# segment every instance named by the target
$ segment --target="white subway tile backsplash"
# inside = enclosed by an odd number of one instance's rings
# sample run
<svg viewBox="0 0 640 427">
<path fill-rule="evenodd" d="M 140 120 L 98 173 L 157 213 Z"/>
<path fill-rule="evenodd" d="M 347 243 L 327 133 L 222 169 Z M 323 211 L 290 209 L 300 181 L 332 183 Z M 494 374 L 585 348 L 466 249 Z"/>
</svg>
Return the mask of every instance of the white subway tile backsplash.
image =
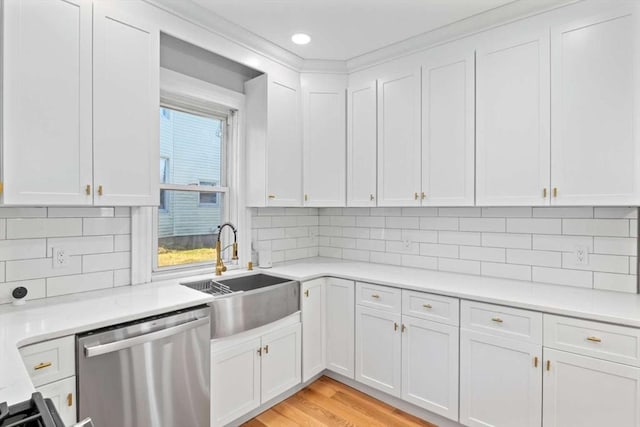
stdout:
<svg viewBox="0 0 640 427">
<path fill-rule="evenodd" d="M 507 232 L 514 233 L 550 234 L 561 234 L 562 230 L 562 220 L 554 218 L 506 218 Z"/>
<path fill-rule="evenodd" d="M 4 219 L 0 219 L 0 240 L 2 240 L 6 238 L 6 220 Z"/>
<path fill-rule="evenodd" d="M 278 250 L 282 250 L 293 249 L 297 248 L 297 243 L 296 239 L 277 239 L 279 240 L 274 240 L 270 243 L 272 243 L 272 250 L 276 251 Z"/>
<path fill-rule="evenodd" d="M 482 233 L 481 238 L 481 245 L 488 247 L 495 247 L 514 248 L 527 249 L 531 248 L 531 244 L 532 238 L 530 234 L 502 233 Z"/>
<path fill-rule="evenodd" d="M 48 210 L 48 218 L 62 218 L 69 217 L 67 218 L 90 217 L 114 217 L 114 208 L 100 207 L 80 207 L 82 208 L 74 207 L 70 208 L 64 207 L 50 207 Z"/>
<path fill-rule="evenodd" d="M 367 216 L 363 217 L 356 217 L 356 226 L 359 227 L 382 228 L 386 227 L 385 226 L 385 217 L 372 216 L 368 217 Z"/>
<path fill-rule="evenodd" d="M 432 257 L 457 258 L 459 258 L 459 246 L 457 245 L 436 244 L 428 243 L 421 243 L 420 246 L 420 255 Z"/>
<path fill-rule="evenodd" d="M 47 217 L 47 208 L 41 207 L 2 207 L 0 210 L 0 218 L 43 218 Z"/>
<path fill-rule="evenodd" d="M 506 224 L 505 218 L 459 218 L 459 231 L 497 232 L 505 232 Z"/>
<path fill-rule="evenodd" d="M 533 217 L 550 218 L 593 218 L 594 213 L 593 207 L 533 207 Z"/>
<path fill-rule="evenodd" d="M 133 208 L 127 207 L 115 207 L 115 209 L 114 213 L 115 217 L 131 217 L 131 209 Z"/>
<path fill-rule="evenodd" d="M 589 252 L 593 252 L 593 237 L 563 236 L 533 235 L 533 249 L 538 250 L 544 250 L 568 252 L 572 252 L 578 247 L 587 247 Z"/>
<path fill-rule="evenodd" d="M 407 267 L 422 268 L 426 269 L 437 270 L 438 266 L 438 258 L 425 256 L 413 255 L 402 255 L 401 262 L 403 266 Z"/>
<path fill-rule="evenodd" d="M 459 222 L 458 218 L 442 217 L 430 217 L 426 218 L 420 218 L 420 228 L 430 230 L 457 231 L 459 228 Z"/>
<path fill-rule="evenodd" d="M 117 252 L 122 252 L 131 251 L 131 236 L 129 235 L 118 235 L 114 236 L 114 251 Z"/>
<path fill-rule="evenodd" d="M 594 210 L 594 218 L 631 219 L 638 219 L 638 208 L 634 207 L 595 207 Z"/>
<path fill-rule="evenodd" d="M 476 246 L 481 246 L 481 234 L 477 232 L 465 232 L 443 231 L 439 231 L 438 236 L 438 243 L 447 244 L 469 245 Z"/>
<path fill-rule="evenodd" d="M 35 279 L 33 280 L 29 280 L 17 282 L 0 283 L 0 304 L 12 303 L 13 299 L 11 294 L 13 290 L 18 287 L 23 287 L 27 288 L 27 293 L 26 300 L 30 300 L 44 298 L 46 297 L 46 283 L 45 279 Z"/>
<path fill-rule="evenodd" d="M 608 236 L 611 237 L 629 237 L 629 220 L 623 219 L 562 219 L 562 228 L 563 234 L 570 235 Z"/>
<path fill-rule="evenodd" d="M 114 286 L 114 271 L 105 271 L 100 273 L 83 274 L 59 277 L 51 277 L 46 280 L 46 289 L 47 297 L 51 297 L 56 296 L 80 292 L 109 288 Z"/>
<path fill-rule="evenodd" d="M 624 292 L 629 292 L 634 293 L 638 291 L 637 286 L 638 288 L 637 276 L 633 275 L 594 272 L 594 288 L 597 289 Z"/>
<path fill-rule="evenodd" d="M 589 271 L 585 271 L 565 269 L 556 268 L 538 267 L 534 266 L 532 269 L 532 281 L 562 285 L 592 288 L 593 286 L 593 272 Z"/>
<path fill-rule="evenodd" d="M 378 264 L 402 265 L 402 255 L 398 253 L 378 252 L 370 252 L 370 262 Z"/>
<path fill-rule="evenodd" d="M 419 244 L 417 243 L 406 241 L 408 242 L 400 241 L 387 241 L 385 249 L 386 252 L 395 253 L 399 253 L 419 255 Z"/>
<path fill-rule="evenodd" d="M 385 241 L 383 240 L 356 239 L 356 245 L 357 249 L 363 250 L 374 251 L 384 252 L 386 247 Z"/>
<path fill-rule="evenodd" d="M 481 274 L 484 276 L 498 277 L 519 280 L 531 280 L 531 266 L 506 264 L 504 263 L 482 262 L 481 265 Z"/>
<path fill-rule="evenodd" d="M 479 261 L 463 260 L 447 258 L 438 258 L 438 269 L 441 271 L 453 272 L 467 274 L 480 275 L 481 271 L 480 265 L 482 264 Z"/>
<path fill-rule="evenodd" d="M 131 220 L 127 217 L 118 217 L 116 218 L 83 218 L 83 233 L 85 236 L 92 235 L 116 235 L 131 234 Z"/>
<path fill-rule="evenodd" d="M 438 211 L 437 208 L 428 208 L 424 207 L 422 208 L 414 207 L 412 208 L 402 208 L 402 216 L 416 216 L 421 217 L 426 216 L 433 217 L 438 215 Z"/>
<path fill-rule="evenodd" d="M 293 227 L 297 226 L 297 217 L 295 216 L 276 216 L 274 217 L 270 217 L 271 219 L 271 226 L 274 227 Z"/>
<path fill-rule="evenodd" d="M 482 217 L 498 217 L 502 218 L 515 217 L 532 217 L 532 207 L 481 207 L 481 213 Z"/>
<path fill-rule="evenodd" d="M 506 257 L 505 254 L 505 249 L 501 248 L 490 248 L 474 246 L 459 246 L 459 256 L 461 259 L 465 259 L 482 261 L 505 262 Z"/>
<path fill-rule="evenodd" d="M 481 208 L 477 207 L 454 207 L 452 208 L 439 208 L 438 211 L 439 216 L 444 217 L 477 217 L 481 216 Z"/>
<path fill-rule="evenodd" d="M 61 248 L 66 250 L 68 254 L 72 255 L 95 254 L 113 252 L 114 250 L 114 236 L 110 235 L 106 235 L 102 236 L 88 236 L 78 237 L 56 238 L 51 238 L 47 239 L 47 246 L 46 257 L 53 257 L 53 248 Z M 121 235 L 123 236 L 118 236 L 130 241 L 130 235 Z"/>
<path fill-rule="evenodd" d="M 406 229 L 401 231 L 401 239 L 404 241 L 418 242 L 431 243 L 436 243 L 438 239 L 438 232 L 430 230 L 408 230 Z"/>
<path fill-rule="evenodd" d="M 41 258 L 46 256 L 46 239 L 25 239 L 23 240 L 10 240 L 0 241 L 0 261 Z"/>
<path fill-rule="evenodd" d="M 344 227 L 342 230 L 342 237 L 361 239 L 368 239 L 370 236 L 370 232 L 368 228 L 348 227 Z"/>
<path fill-rule="evenodd" d="M 24 260 L 6 261 L 6 281 L 15 281 L 71 275 L 82 273 L 82 257 L 78 256 L 71 256 L 69 260 L 69 265 L 62 268 L 53 268 L 53 262 L 52 258 L 43 258 Z"/>
<path fill-rule="evenodd" d="M 22 239 L 35 238 L 54 237 L 77 236 L 82 235 L 82 219 L 78 218 L 56 218 L 52 219 L 46 218 L 32 218 L 25 219 L 22 218 L 18 219 L 8 219 L 6 224 L 7 230 L 6 239 Z"/>
<path fill-rule="evenodd" d="M 387 217 L 385 224 L 386 228 L 414 229 L 419 229 L 420 218 L 416 217 Z"/>
<path fill-rule="evenodd" d="M 563 258 L 562 267 L 570 269 L 595 271 L 602 272 L 621 273 L 626 274 L 629 270 L 629 257 L 624 256 L 593 254 L 588 255 L 588 260 L 586 264 L 579 264 L 576 257 L 573 253 L 563 253 Z"/>
<path fill-rule="evenodd" d="M 114 253 L 90 255 L 84 255 L 82 258 L 82 272 L 85 273 L 130 268 L 131 266 L 131 252 L 114 252 Z"/>
<path fill-rule="evenodd" d="M 118 270 L 114 270 L 114 287 L 122 286 L 131 285 L 131 269 L 122 269 Z"/>
<path fill-rule="evenodd" d="M 632 256 L 637 254 L 637 239 L 631 238 L 600 237 L 599 237 L 594 237 L 594 253 L 606 254 L 625 255 Z"/>
<path fill-rule="evenodd" d="M 558 252 L 518 249 L 507 249 L 506 256 L 506 262 L 510 264 L 515 264 L 535 266 L 557 267 L 558 268 L 562 267 L 562 253 Z"/>
<path fill-rule="evenodd" d="M 370 259 L 370 252 L 366 250 L 350 249 L 343 249 L 342 254 L 342 258 L 347 260 L 358 261 L 368 262 Z"/>
</svg>

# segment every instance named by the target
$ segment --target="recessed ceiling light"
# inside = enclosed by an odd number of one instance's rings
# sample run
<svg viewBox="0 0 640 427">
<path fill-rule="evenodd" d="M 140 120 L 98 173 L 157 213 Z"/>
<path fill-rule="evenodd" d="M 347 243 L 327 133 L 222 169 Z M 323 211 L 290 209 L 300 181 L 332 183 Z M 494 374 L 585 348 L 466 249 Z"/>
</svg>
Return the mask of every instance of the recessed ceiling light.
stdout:
<svg viewBox="0 0 640 427">
<path fill-rule="evenodd" d="M 308 34 L 302 33 L 295 33 L 291 38 L 292 41 L 296 44 L 300 45 L 304 45 L 308 44 L 311 40 L 311 38 Z"/>
</svg>

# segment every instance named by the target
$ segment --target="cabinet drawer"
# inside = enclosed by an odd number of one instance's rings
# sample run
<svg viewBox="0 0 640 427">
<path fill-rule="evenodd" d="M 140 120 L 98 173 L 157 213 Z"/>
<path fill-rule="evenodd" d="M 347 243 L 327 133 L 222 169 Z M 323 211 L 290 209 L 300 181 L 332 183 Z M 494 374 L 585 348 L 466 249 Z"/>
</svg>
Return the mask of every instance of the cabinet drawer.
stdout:
<svg viewBox="0 0 640 427">
<path fill-rule="evenodd" d="M 640 330 L 634 328 L 619 326 L 584 320 L 551 315 L 544 315 L 544 346 L 561 350 L 591 356 L 602 359 L 636 366 L 640 366 Z"/>
<path fill-rule="evenodd" d="M 396 288 L 376 285 L 359 282 L 356 285 L 356 300 L 357 304 L 391 312 L 400 313 L 401 309 L 401 290 Z"/>
<path fill-rule="evenodd" d="M 541 313 L 489 304 L 469 301 L 462 301 L 461 310 L 461 327 L 498 336 L 502 336 L 529 342 L 542 344 L 542 315 Z"/>
<path fill-rule="evenodd" d="M 430 320 L 455 326 L 459 325 L 459 299 L 413 291 L 402 290 L 402 314 Z"/>
<path fill-rule="evenodd" d="M 25 365 L 35 387 L 75 375 L 75 336 L 68 336 L 61 338 L 21 347 L 20 351 Z"/>
</svg>

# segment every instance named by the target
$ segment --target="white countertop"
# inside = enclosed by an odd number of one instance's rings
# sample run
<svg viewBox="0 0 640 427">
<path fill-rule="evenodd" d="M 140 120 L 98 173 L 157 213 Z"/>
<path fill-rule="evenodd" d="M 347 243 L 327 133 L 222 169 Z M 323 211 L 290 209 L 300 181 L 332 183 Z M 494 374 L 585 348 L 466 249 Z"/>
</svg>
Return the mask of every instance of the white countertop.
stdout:
<svg viewBox="0 0 640 427">
<path fill-rule="evenodd" d="M 485 302 L 511 306 L 543 312 L 595 320 L 636 327 L 640 327 L 640 295 L 587 289 L 432 271 L 412 268 L 321 258 L 313 258 L 278 265 L 271 269 L 255 271 L 283 276 L 302 281 L 329 276 L 390 286 Z M 16 307 L 8 305 L 0 306 L 0 402 L 15 403 L 29 398 L 34 389 L 17 347 L 42 341 L 210 302 L 214 297 L 179 285 L 178 279 L 150 284 L 124 287 L 27 302 L 26 306 Z M 241 275 L 247 271 L 237 270 L 225 274 L 225 277 Z"/>
<path fill-rule="evenodd" d="M 21 346 L 146 317 L 207 303 L 213 299 L 210 295 L 178 285 L 176 280 L 149 284 L 123 287 L 28 302 L 24 306 L 16 307 L 10 305 L 0 306 L 0 402 L 16 403 L 28 399 L 35 390 L 18 350 Z"/>
<path fill-rule="evenodd" d="M 516 307 L 554 314 L 590 319 L 636 327 L 640 327 L 640 295 L 520 281 L 514 280 L 459 274 L 360 262 L 353 262 L 324 258 L 313 258 L 304 260 L 277 265 L 265 272 L 297 279 L 303 281 L 325 276 L 329 276 L 367 282 L 461 298 Z"/>
</svg>

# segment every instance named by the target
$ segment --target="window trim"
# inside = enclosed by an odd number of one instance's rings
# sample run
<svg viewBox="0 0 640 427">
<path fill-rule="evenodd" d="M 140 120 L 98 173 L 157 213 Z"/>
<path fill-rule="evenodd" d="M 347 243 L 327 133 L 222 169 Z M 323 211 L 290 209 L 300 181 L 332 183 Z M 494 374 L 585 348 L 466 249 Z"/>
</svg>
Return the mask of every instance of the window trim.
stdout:
<svg viewBox="0 0 640 427">
<path fill-rule="evenodd" d="M 176 107 L 208 113 L 214 111 L 219 113 L 225 110 L 229 111 L 229 119 L 227 123 L 226 165 L 229 169 L 224 171 L 223 175 L 228 181 L 228 186 L 199 188 L 195 186 L 187 186 L 186 191 L 207 191 L 225 193 L 225 217 L 233 222 L 238 228 L 239 261 L 237 266 L 228 265 L 229 269 L 240 268 L 250 259 L 251 249 L 250 213 L 242 197 L 244 182 L 242 171 L 244 155 L 244 105 L 245 95 L 161 67 L 161 100 L 171 104 L 171 109 Z M 134 208 L 132 215 L 132 233 L 134 239 L 141 239 L 140 244 L 132 246 L 132 256 L 135 261 L 132 265 L 132 283 L 144 283 L 152 281 L 173 279 L 201 274 L 210 274 L 214 272 L 215 263 L 211 262 L 168 267 L 157 269 L 157 234 L 158 208 Z M 227 229 L 223 240 L 225 244 L 230 241 Z"/>
</svg>

